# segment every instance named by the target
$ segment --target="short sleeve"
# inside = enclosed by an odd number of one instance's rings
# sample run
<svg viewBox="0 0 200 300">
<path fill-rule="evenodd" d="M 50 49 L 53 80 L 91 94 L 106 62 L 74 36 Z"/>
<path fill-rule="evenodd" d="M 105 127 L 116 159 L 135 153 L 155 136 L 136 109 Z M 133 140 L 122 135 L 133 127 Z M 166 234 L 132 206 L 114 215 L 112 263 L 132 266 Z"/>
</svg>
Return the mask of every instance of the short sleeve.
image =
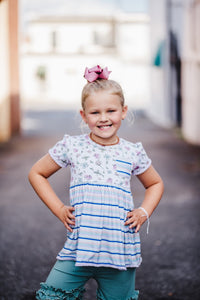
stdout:
<svg viewBox="0 0 200 300">
<path fill-rule="evenodd" d="M 51 148 L 50 148 L 48 152 L 53 160 L 61 167 L 67 167 L 67 165 L 69 165 L 68 153 L 69 141 L 70 136 L 68 135 L 64 135 L 63 139 L 59 141 Z"/>
<path fill-rule="evenodd" d="M 137 159 L 133 169 L 133 174 L 135 175 L 139 175 L 146 171 L 149 167 L 151 164 L 151 160 L 147 155 L 142 145 L 142 143 L 137 143 L 136 146 L 136 155 Z"/>
</svg>

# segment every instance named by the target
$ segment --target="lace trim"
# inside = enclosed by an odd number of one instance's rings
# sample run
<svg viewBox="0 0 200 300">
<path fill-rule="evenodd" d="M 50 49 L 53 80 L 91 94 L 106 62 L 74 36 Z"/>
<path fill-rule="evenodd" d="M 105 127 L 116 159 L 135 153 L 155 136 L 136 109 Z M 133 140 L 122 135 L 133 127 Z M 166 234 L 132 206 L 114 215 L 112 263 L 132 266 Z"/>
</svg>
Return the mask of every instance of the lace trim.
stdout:
<svg viewBox="0 0 200 300">
<path fill-rule="evenodd" d="M 70 291 L 66 291 L 59 288 L 55 288 L 51 286 L 49 286 L 45 283 L 41 283 L 41 288 L 36 293 L 36 299 L 41 300 L 51 300 L 49 299 L 56 300 L 72 300 L 76 299 L 77 300 L 81 300 L 84 292 L 85 290 L 84 288 L 74 289 Z"/>
<path fill-rule="evenodd" d="M 135 290 L 133 294 L 130 298 L 126 299 L 122 299 L 125 300 L 138 300 L 139 292 L 140 291 Z M 104 297 L 101 292 L 102 291 L 97 290 L 97 300 L 106 300 L 106 298 L 104 298 Z"/>
</svg>

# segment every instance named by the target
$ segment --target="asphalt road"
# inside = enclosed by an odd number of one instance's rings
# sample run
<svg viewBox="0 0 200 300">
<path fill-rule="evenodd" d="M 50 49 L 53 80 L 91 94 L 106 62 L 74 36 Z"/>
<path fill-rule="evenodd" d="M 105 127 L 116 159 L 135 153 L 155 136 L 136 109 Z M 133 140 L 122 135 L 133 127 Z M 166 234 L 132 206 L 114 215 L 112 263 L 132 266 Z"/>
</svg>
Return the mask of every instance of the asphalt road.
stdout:
<svg viewBox="0 0 200 300">
<path fill-rule="evenodd" d="M 146 225 L 141 231 L 143 264 L 137 269 L 136 282 L 136 288 L 140 290 L 140 300 L 163 300 L 167 299 L 180 300 L 200 300 L 200 253 L 199 230 L 200 220 L 199 216 L 200 206 L 200 148 L 190 145 L 183 141 L 178 131 L 164 129 L 155 125 L 140 114 L 136 114 L 135 122 L 132 126 L 124 123 L 120 135 L 132 141 L 141 141 L 163 179 L 165 184 L 165 193 L 161 202 L 151 218 L 149 235 L 146 235 Z M 24 113 L 24 130 L 21 137 L 14 138 L 8 143 L 0 146 L 0 300 L 28 300 L 35 299 L 35 292 L 39 287 L 39 282 L 44 281 L 55 261 L 55 257 L 65 241 L 66 233 L 62 225 L 43 204 L 33 192 L 28 182 L 27 175 L 30 168 L 34 162 L 47 152 L 49 148 L 66 133 L 78 135 L 81 131 L 78 125 L 80 120 L 76 113 L 67 111 L 29 111 Z M 68 202 L 69 170 L 65 169 L 52 176 L 50 180 L 54 188 L 62 200 Z M 137 179 L 133 179 L 133 192 L 137 206 L 142 200 L 144 191 Z M 94 280 L 90 280 L 86 285 L 87 291 L 84 298 L 90 300 L 96 299 L 96 284 Z"/>
</svg>

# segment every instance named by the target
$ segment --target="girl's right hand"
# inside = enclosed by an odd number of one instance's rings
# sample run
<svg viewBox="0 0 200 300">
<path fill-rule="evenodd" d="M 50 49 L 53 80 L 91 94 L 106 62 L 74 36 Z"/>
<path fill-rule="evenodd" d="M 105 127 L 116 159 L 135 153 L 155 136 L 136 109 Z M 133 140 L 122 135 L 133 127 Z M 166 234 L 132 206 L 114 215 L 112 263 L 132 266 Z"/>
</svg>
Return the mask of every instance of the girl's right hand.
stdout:
<svg viewBox="0 0 200 300">
<path fill-rule="evenodd" d="M 69 226 L 71 225 L 75 226 L 75 216 L 71 213 L 76 210 L 75 209 L 74 207 L 68 206 L 63 205 L 60 209 L 58 217 L 59 217 L 59 218 L 63 223 L 66 228 L 71 232 L 73 231 L 71 227 Z"/>
</svg>

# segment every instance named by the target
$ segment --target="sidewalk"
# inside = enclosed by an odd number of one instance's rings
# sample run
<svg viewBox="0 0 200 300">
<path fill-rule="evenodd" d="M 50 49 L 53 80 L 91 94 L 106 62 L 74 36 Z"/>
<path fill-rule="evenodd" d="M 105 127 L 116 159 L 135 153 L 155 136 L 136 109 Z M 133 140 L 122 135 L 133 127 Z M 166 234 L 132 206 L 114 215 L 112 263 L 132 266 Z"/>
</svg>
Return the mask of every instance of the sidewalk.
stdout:
<svg viewBox="0 0 200 300">
<path fill-rule="evenodd" d="M 140 290 L 140 300 L 163 300 L 167 299 L 180 300 L 198 300 L 200 296 L 200 253 L 199 230 L 200 220 L 199 216 L 200 204 L 200 147 L 189 145 L 179 138 L 174 131 L 163 129 L 155 125 L 138 113 L 136 117 L 135 124 L 130 126 L 125 123 L 119 135 L 132 141 L 141 141 L 152 160 L 155 167 L 161 175 L 165 184 L 165 193 L 163 199 L 151 218 L 149 235 L 146 235 L 146 224 L 141 231 L 143 263 L 137 272 L 136 288 Z M 27 177 L 28 172 L 33 163 L 48 151 L 48 150 L 57 140 L 61 139 L 64 133 L 77 134 L 81 132 L 77 125 L 79 118 L 74 112 L 58 111 L 43 112 L 37 111 L 30 111 L 24 114 L 25 120 L 24 125 L 26 129 L 21 138 L 15 138 L 6 145 L 0 145 L 0 267 L 0 300 L 27 300 L 35 299 L 34 291 L 39 288 L 39 283 L 45 279 L 55 261 L 56 255 L 63 245 L 66 236 L 66 232 L 62 225 L 41 202 L 31 189 Z M 69 184 L 69 169 L 57 173 L 50 180 L 59 197 L 64 201 L 68 201 L 66 188 Z M 134 195 L 137 206 L 142 200 L 144 191 L 137 179 L 133 179 Z M 85 300 L 95 300 L 96 284 L 92 279 L 86 286 Z"/>
</svg>

